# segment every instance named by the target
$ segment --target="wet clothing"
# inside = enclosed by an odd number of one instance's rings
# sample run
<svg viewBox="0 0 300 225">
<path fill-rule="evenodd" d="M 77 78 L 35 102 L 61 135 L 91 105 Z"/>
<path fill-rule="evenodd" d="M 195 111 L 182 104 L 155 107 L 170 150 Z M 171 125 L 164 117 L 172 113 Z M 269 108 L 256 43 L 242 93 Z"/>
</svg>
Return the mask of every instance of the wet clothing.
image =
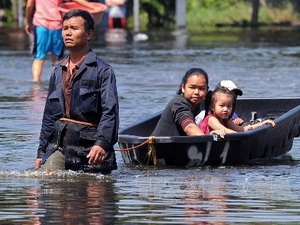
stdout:
<svg viewBox="0 0 300 225">
<path fill-rule="evenodd" d="M 195 115 L 199 114 L 199 108 L 196 109 L 198 110 L 193 110 L 191 104 L 185 99 L 183 95 L 176 95 L 168 104 L 162 114 L 160 119 L 157 124 L 156 127 L 153 132 L 152 135 L 157 136 L 186 136 L 186 132 L 185 134 L 184 129 L 188 124 L 196 122 L 194 121 Z"/>
<path fill-rule="evenodd" d="M 209 135 L 212 130 L 210 128 L 208 124 L 208 121 L 210 117 L 215 117 L 211 114 L 208 114 L 201 122 L 199 126 L 201 130 L 204 134 Z M 228 127 L 227 122 L 226 120 L 223 120 L 221 124 L 226 127 Z"/>
<path fill-rule="evenodd" d="M 112 67 L 102 60 L 91 50 L 90 50 L 76 72 L 73 81 L 71 90 L 70 119 L 78 121 L 93 124 L 89 125 L 59 120 L 61 118 L 66 118 L 65 103 L 62 84 L 63 75 L 66 69 L 64 60 L 56 65 L 50 79 L 48 95 L 45 106 L 40 137 L 40 142 L 37 154 L 37 158 L 43 158 L 43 163 L 52 152 L 58 150 L 64 154 L 66 159 L 65 165 L 66 169 L 81 170 L 95 172 L 109 172 L 117 168 L 115 154 L 113 147 L 117 141 L 119 120 L 119 111 L 117 91 L 115 75 Z M 99 145 L 108 153 L 103 164 L 97 166 L 90 166 L 86 157 L 93 145 Z"/>
</svg>

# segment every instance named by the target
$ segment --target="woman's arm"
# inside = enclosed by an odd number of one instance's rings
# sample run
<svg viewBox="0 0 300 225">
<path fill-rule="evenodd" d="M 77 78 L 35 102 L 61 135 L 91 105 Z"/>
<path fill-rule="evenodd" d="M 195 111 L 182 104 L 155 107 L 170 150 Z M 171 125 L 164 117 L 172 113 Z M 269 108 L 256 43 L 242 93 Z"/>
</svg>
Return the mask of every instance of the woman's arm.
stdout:
<svg viewBox="0 0 300 225">
<path fill-rule="evenodd" d="M 198 126 L 194 123 L 189 123 L 185 128 L 184 126 L 184 131 L 188 136 L 197 135 L 204 135 L 204 134 Z"/>
<path fill-rule="evenodd" d="M 267 120 L 265 120 L 259 123 L 254 124 L 250 125 L 244 126 L 244 131 L 255 129 L 264 125 L 269 124 L 273 127 L 276 125 L 274 121 L 269 119 Z"/>
<path fill-rule="evenodd" d="M 270 119 L 263 121 L 259 123 L 253 124 L 251 126 L 251 124 L 243 126 L 239 126 L 235 124 L 231 121 L 228 121 L 228 126 L 229 128 L 238 132 L 242 132 L 250 130 L 255 129 L 262 126 L 266 124 L 269 124 L 273 126 L 273 127 L 275 126 L 275 122 L 272 120 L 268 120 Z"/>
</svg>

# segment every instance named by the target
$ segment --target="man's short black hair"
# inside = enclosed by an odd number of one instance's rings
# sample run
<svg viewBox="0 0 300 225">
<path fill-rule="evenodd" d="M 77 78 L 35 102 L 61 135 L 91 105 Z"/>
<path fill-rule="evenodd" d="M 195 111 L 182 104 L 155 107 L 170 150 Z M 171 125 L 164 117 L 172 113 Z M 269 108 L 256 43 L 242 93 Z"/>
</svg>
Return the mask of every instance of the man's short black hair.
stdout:
<svg viewBox="0 0 300 225">
<path fill-rule="evenodd" d="M 93 18 L 90 13 L 84 10 L 79 9 L 75 9 L 67 12 L 63 17 L 63 21 L 67 20 L 73 17 L 82 17 L 84 20 L 84 26 L 86 31 L 93 30 L 94 32 L 94 22 Z"/>
</svg>

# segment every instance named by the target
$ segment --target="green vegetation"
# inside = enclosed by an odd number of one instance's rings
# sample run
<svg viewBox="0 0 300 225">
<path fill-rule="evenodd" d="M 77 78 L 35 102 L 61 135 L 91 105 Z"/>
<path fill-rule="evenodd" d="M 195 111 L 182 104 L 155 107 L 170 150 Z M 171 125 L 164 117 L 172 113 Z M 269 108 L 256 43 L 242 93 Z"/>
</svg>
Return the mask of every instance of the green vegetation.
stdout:
<svg viewBox="0 0 300 225">
<path fill-rule="evenodd" d="M 186 0 L 187 6 L 187 28 L 196 30 L 213 27 L 247 27 L 251 25 L 253 6 L 253 2 L 259 1 L 258 26 L 271 25 L 283 25 L 300 24 L 300 0 Z M 161 28 L 166 29 L 174 29 L 175 25 L 175 0 L 140 0 L 140 27 L 142 30 L 149 29 L 157 29 Z M 11 25 L 16 19 L 16 15 L 13 15 L 13 6 L 16 1 L 8 0 L 0 0 L 0 8 L 6 12 L 4 16 L 0 20 L 7 25 Z M 133 4 L 133 0 L 128 0 L 127 3 L 129 15 L 128 22 L 129 28 L 133 28 L 133 19 L 132 14 Z M 23 7 L 25 10 L 26 1 L 23 1 Z"/>
<path fill-rule="evenodd" d="M 196 29 L 203 26 L 232 25 L 244 24 L 246 20 L 250 23 L 252 10 L 251 4 L 245 2 L 237 1 L 226 1 L 226 4 L 217 4 L 215 3 L 214 7 L 211 7 L 210 4 L 199 4 L 203 1 L 195 1 L 197 2 L 191 1 L 195 4 L 188 5 L 187 14 L 187 24 L 189 28 L 194 28 Z M 209 0 L 202 2 L 211 2 Z"/>
<path fill-rule="evenodd" d="M 250 26 L 252 14 L 252 1 L 232 0 L 225 1 L 211 0 L 204 0 L 198 1 L 188 0 L 187 11 L 187 22 L 188 28 L 198 29 L 199 27 L 220 26 Z M 279 5 L 273 5 L 271 1 L 260 1 L 264 4 L 260 4 L 258 19 L 259 25 L 284 25 L 296 23 L 299 19 L 299 12 L 296 12 L 295 7 L 291 1 L 277 1 L 282 3 Z"/>
<path fill-rule="evenodd" d="M 253 6 L 253 0 L 186 0 L 187 4 L 187 29 L 196 29 L 207 27 L 247 27 L 251 25 Z M 300 15 L 300 0 L 259 0 L 258 26 L 269 25 L 289 25 L 299 23 Z M 175 24 L 175 0 L 140 0 L 141 8 L 140 23 L 142 29 L 153 28 L 168 28 L 173 29 Z M 129 25 L 132 24 L 132 15 L 129 18 Z"/>
</svg>

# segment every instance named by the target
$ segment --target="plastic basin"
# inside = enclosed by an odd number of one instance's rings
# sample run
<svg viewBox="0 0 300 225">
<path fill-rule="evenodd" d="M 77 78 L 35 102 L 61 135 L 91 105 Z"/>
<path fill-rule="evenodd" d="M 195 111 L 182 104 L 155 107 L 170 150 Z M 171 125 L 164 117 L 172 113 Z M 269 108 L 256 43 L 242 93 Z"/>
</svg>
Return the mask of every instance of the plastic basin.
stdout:
<svg viewBox="0 0 300 225">
<path fill-rule="evenodd" d="M 90 2 L 94 7 L 93 9 L 88 8 L 79 4 L 75 2 L 66 2 L 68 3 L 64 3 L 59 6 L 59 10 L 61 13 L 63 17 L 66 12 L 67 12 L 74 9 L 80 9 L 88 11 L 92 16 L 94 20 L 95 24 L 95 25 L 99 24 L 102 18 L 103 14 L 107 8 L 108 7 L 104 4 L 100 3 Z"/>
</svg>

